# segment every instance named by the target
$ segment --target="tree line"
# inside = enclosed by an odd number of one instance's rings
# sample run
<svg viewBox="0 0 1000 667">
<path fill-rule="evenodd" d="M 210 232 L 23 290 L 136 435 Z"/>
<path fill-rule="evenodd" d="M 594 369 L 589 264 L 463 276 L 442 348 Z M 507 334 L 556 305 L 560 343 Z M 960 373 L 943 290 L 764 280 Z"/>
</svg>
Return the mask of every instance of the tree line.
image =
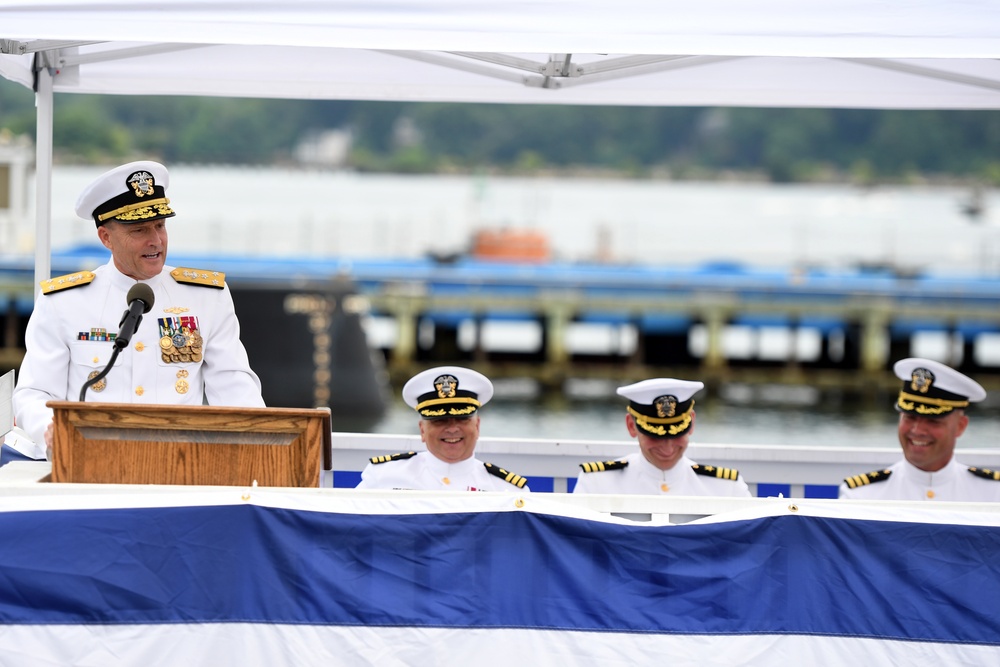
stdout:
<svg viewBox="0 0 1000 667">
<path fill-rule="evenodd" d="M 706 178 L 741 177 L 783 182 L 849 180 L 861 183 L 954 179 L 1000 186 L 1000 111 L 975 111 L 572 106 L 366 102 L 153 96 L 109 96 L 56 94 L 54 144 L 57 162 L 113 162 L 149 156 L 168 163 L 261 164 L 295 163 L 297 147 L 326 131 L 340 130 L 352 139 L 342 165 L 355 170 L 424 173 L 487 170 L 523 174 L 576 171 L 598 171 L 638 177 Z M 32 92 L 0 78 L 0 126 L 16 134 L 34 135 L 35 113 Z"/>
</svg>

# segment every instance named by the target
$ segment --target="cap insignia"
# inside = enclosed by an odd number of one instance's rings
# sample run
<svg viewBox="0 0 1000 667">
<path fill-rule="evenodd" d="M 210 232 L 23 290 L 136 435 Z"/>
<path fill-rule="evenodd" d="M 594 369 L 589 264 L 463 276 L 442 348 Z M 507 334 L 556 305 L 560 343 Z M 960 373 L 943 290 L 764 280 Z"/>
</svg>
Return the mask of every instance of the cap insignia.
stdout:
<svg viewBox="0 0 1000 667">
<path fill-rule="evenodd" d="M 131 174 L 128 179 L 127 183 L 133 189 L 135 196 L 140 198 L 154 193 L 154 178 L 148 171 L 138 171 Z"/>
<path fill-rule="evenodd" d="M 911 390 L 926 394 L 933 384 L 935 378 L 932 372 L 923 368 L 917 368 L 912 372 L 911 379 Z"/>
<path fill-rule="evenodd" d="M 672 417 L 675 415 L 678 402 L 676 397 L 671 395 L 667 395 L 656 398 L 653 404 L 656 409 L 657 416 L 661 418 Z"/>
<path fill-rule="evenodd" d="M 458 385 L 458 381 L 453 375 L 442 375 L 435 379 L 434 386 L 437 392 L 438 398 L 453 398 L 456 396 L 456 392 Z"/>
</svg>

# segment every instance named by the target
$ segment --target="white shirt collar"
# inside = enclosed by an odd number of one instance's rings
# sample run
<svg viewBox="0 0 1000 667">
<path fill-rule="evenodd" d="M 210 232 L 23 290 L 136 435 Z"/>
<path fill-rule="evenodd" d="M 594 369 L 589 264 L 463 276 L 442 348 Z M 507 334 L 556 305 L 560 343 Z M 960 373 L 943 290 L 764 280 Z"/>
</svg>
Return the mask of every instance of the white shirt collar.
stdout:
<svg viewBox="0 0 1000 667">
<path fill-rule="evenodd" d="M 475 470 L 476 466 L 482 466 L 482 463 L 477 460 L 474 456 L 459 462 L 453 463 L 449 463 L 441 460 L 434 456 L 430 451 L 425 451 L 426 456 L 423 457 L 425 466 L 436 476 L 456 476 L 470 474 Z"/>
</svg>

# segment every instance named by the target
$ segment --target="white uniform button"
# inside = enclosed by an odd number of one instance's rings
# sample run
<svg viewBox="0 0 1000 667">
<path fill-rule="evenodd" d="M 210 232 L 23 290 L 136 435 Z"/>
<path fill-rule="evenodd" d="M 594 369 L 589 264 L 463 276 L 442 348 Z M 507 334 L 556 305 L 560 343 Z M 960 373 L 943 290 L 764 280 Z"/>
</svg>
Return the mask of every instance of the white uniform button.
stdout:
<svg viewBox="0 0 1000 667">
<path fill-rule="evenodd" d="M 140 341 L 136 343 L 134 347 L 137 352 L 142 352 L 144 349 L 144 344 Z"/>
<path fill-rule="evenodd" d="M 135 390 L 135 394 L 138 396 L 142 396 L 144 393 L 144 389 L 142 386 L 138 386 Z"/>
</svg>

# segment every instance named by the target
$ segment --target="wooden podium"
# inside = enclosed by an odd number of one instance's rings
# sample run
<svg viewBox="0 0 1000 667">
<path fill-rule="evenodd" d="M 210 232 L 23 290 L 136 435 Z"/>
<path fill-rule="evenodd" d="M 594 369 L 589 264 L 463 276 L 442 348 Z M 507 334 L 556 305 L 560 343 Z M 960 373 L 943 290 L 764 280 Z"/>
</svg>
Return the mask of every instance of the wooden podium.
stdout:
<svg viewBox="0 0 1000 667">
<path fill-rule="evenodd" d="M 331 418 L 329 409 L 255 408 L 156 405 L 52 401 L 46 404 L 54 410 L 54 429 L 51 482 L 249 486 L 319 487 L 321 467 L 331 468 Z"/>
</svg>

